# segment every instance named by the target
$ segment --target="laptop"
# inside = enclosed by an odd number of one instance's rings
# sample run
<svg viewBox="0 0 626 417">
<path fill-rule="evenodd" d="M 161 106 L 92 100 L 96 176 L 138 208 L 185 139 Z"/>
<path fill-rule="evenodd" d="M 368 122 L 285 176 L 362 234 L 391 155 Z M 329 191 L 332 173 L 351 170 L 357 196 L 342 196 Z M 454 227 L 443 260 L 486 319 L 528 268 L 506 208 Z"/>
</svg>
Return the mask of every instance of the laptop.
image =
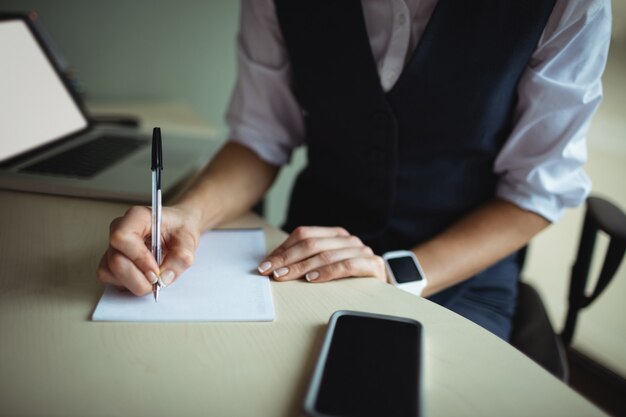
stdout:
<svg viewBox="0 0 626 417">
<path fill-rule="evenodd" d="M 131 127 L 105 127 L 90 120 L 80 100 L 62 73 L 52 52 L 37 29 L 37 25 L 28 15 L 0 13 L 0 188 L 5 189 L 145 203 L 151 200 L 151 137 Z M 164 166 L 162 188 L 165 196 L 172 193 L 175 188 L 203 165 L 221 147 L 218 141 L 176 137 L 163 130 L 163 154 Z"/>
</svg>

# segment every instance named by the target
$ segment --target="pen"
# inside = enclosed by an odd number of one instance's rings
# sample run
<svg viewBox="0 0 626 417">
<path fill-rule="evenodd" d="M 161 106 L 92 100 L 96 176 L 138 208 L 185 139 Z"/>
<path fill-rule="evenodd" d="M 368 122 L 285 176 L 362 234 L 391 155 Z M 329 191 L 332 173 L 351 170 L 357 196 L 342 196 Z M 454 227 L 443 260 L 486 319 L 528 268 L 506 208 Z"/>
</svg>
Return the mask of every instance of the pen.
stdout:
<svg viewBox="0 0 626 417">
<path fill-rule="evenodd" d="M 162 256 L 160 235 L 162 206 L 161 185 L 161 172 L 163 168 L 162 153 L 161 131 L 159 127 L 153 128 L 152 147 L 152 161 L 151 165 L 152 179 L 152 228 L 151 245 L 152 253 L 158 265 L 161 265 Z M 153 284 L 153 295 L 156 303 L 158 300 L 161 287 L 160 276 L 158 281 Z"/>
</svg>

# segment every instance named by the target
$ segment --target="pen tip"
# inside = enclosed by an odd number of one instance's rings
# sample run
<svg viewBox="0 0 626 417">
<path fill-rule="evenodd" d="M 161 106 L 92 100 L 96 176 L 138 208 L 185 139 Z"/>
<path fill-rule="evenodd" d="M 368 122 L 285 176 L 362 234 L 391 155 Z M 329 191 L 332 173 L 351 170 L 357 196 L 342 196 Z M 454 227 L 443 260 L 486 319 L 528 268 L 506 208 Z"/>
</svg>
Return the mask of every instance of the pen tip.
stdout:
<svg viewBox="0 0 626 417">
<path fill-rule="evenodd" d="M 160 293 L 160 285 L 158 284 L 154 284 L 153 290 L 153 294 L 155 302 L 155 303 L 158 302 L 159 297 Z"/>
</svg>

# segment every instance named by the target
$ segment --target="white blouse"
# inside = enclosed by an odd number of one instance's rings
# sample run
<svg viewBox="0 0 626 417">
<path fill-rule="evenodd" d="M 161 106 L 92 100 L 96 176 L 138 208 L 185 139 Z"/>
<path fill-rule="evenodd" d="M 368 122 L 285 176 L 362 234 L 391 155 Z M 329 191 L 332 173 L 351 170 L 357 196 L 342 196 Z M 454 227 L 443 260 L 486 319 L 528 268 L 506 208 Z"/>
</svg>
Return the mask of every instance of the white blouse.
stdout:
<svg viewBox="0 0 626 417">
<path fill-rule="evenodd" d="M 587 157 L 586 136 L 590 121 L 602 98 L 601 75 L 606 64 L 611 28 L 611 9 L 609 0 L 558 0 L 518 86 L 519 99 L 514 114 L 514 127 L 494 163 L 494 171 L 499 177 L 497 196 L 555 222 L 566 208 L 581 204 L 590 191 L 591 182 L 582 169 Z M 237 42 L 238 76 L 226 117 L 231 139 L 250 148 L 266 161 L 274 165 L 283 165 L 289 161 L 292 151 L 305 141 L 304 123 L 300 108 L 291 88 L 291 70 L 272 0 L 242 0 L 239 32 Z M 437 0 L 361 0 L 371 47 L 377 66 L 383 89 L 388 92 L 398 79 L 420 38 L 435 6 Z"/>
</svg>

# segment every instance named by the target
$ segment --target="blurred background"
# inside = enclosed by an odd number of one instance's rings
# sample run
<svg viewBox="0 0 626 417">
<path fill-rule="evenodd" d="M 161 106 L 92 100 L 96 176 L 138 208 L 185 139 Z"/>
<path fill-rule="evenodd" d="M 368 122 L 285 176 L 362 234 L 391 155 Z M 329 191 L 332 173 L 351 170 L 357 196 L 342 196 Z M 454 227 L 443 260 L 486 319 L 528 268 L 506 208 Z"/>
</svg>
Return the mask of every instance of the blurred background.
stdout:
<svg viewBox="0 0 626 417">
<path fill-rule="evenodd" d="M 235 55 L 235 40 L 238 23 L 239 3 L 233 0 L 133 1 L 110 0 L 105 2 L 78 0 L 0 0 L 0 11 L 37 11 L 41 22 L 58 49 L 71 65 L 81 90 L 89 103 L 144 102 L 185 103 L 216 129 L 217 138 L 226 139 L 226 133 L 223 117 L 236 76 Z M 589 159 L 587 170 L 594 183 L 594 193 L 608 198 L 624 209 L 626 202 L 626 1 L 615 1 L 613 5 L 613 36 L 608 65 L 604 77 L 605 98 L 589 132 Z M 549 314 L 556 328 L 560 329 L 564 321 L 568 280 L 580 234 L 583 208 L 568 211 L 561 221 L 542 234 L 532 242 L 524 276 L 537 286 L 547 305 Z M 582 313 L 573 345 L 625 378 L 626 371 L 626 265 L 622 265 L 610 287 L 591 308 Z M 293 177 L 305 161 L 303 150 L 298 150 L 289 166 L 285 167 L 267 200 L 266 217 L 274 226 L 282 223 Z M 594 272 L 600 259 L 596 259 Z"/>
</svg>

